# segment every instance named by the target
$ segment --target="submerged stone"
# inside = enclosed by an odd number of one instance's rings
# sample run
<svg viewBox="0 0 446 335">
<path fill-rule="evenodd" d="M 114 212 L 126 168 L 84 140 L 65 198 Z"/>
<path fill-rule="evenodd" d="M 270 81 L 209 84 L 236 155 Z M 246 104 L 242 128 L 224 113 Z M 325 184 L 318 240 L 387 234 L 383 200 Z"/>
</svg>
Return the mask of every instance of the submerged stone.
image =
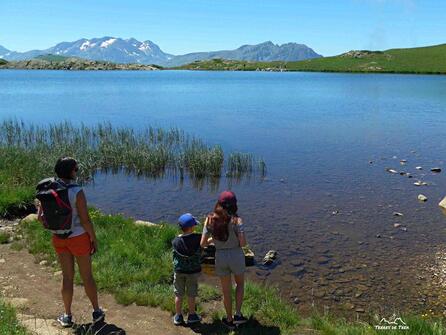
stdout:
<svg viewBox="0 0 446 335">
<path fill-rule="evenodd" d="M 273 250 L 271 250 L 267 252 L 263 260 L 263 264 L 265 265 L 269 265 L 273 263 L 277 258 L 277 251 Z"/>
<path fill-rule="evenodd" d="M 428 199 L 425 195 L 421 194 L 418 195 L 418 200 L 421 202 L 426 202 Z"/>
</svg>

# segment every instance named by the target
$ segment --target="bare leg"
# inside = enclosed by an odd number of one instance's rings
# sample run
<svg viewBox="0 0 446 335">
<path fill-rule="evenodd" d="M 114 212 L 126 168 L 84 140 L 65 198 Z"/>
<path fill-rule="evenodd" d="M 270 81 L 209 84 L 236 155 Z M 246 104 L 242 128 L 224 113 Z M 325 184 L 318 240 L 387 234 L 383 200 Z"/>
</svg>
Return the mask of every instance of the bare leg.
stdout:
<svg viewBox="0 0 446 335">
<path fill-rule="evenodd" d="M 188 309 L 189 314 L 194 314 L 196 312 L 195 303 L 195 297 L 188 297 L 188 307 L 189 311 Z"/>
<path fill-rule="evenodd" d="M 235 299 L 236 297 L 236 313 L 237 315 L 241 315 L 241 310 L 243 302 L 244 292 L 244 274 L 240 274 L 242 275 L 236 275 L 234 276 L 236 284 L 236 294 Z"/>
<path fill-rule="evenodd" d="M 227 315 L 227 319 L 228 321 L 232 321 L 233 317 L 232 316 L 232 299 L 231 290 L 232 286 L 231 277 L 229 274 L 228 276 L 224 276 L 220 277 L 223 295 L 223 299 L 225 310 Z"/>
<path fill-rule="evenodd" d="M 175 296 L 175 307 L 176 315 L 181 315 L 182 313 L 182 297 L 179 296 Z"/>
<path fill-rule="evenodd" d="M 71 315 L 71 308 L 73 297 L 74 273 L 74 257 L 69 253 L 58 254 L 58 257 L 62 272 L 63 277 L 62 281 L 62 285 L 61 292 L 65 310 L 65 314 Z"/>
<path fill-rule="evenodd" d="M 85 291 L 92 305 L 94 310 L 98 310 L 99 309 L 97 289 L 95 281 L 93 277 L 91 263 L 91 258 L 90 254 L 85 256 L 76 256 L 76 260 L 78 264 L 80 273 L 83 283 Z"/>
</svg>

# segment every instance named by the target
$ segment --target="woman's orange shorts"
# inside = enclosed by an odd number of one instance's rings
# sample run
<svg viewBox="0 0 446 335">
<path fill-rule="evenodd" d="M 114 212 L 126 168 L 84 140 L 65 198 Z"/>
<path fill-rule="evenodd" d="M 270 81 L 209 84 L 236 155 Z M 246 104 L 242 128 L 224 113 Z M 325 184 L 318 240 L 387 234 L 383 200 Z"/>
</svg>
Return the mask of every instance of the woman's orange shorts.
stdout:
<svg viewBox="0 0 446 335">
<path fill-rule="evenodd" d="M 88 233 L 84 233 L 80 235 L 70 238 L 63 239 L 53 235 L 52 242 L 54 247 L 57 254 L 65 253 L 69 253 L 75 256 L 82 256 L 89 255 L 91 251 L 91 243 L 90 238 Z"/>
</svg>

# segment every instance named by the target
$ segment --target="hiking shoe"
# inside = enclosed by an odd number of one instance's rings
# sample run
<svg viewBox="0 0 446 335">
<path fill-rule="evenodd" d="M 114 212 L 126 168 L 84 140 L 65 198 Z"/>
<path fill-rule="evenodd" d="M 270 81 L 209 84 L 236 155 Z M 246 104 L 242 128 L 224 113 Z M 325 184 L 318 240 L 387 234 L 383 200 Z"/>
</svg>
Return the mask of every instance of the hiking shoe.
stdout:
<svg viewBox="0 0 446 335">
<path fill-rule="evenodd" d="M 196 313 L 192 313 L 194 314 L 189 314 L 187 320 L 187 324 L 193 324 L 201 322 L 202 318 Z"/>
<path fill-rule="evenodd" d="M 98 310 L 93 312 L 92 315 L 93 323 L 103 322 L 105 319 L 105 313 L 100 309 Z"/>
<path fill-rule="evenodd" d="M 181 314 L 177 315 L 177 314 L 173 317 L 173 321 L 174 325 L 178 326 L 183 324 L 184 322 L 183 315 Z"/>
<path fill-rule="evenodd" d="M 246 318 L 241 314 L 239 315 L 234 315 L 233 319 L 233 323 L 236 325 L 240 325 L 245 323 L 249 320 Z"/>
<path fill-rule="evenodd" d="M 228 321 L 227 318 L 223 318 L 222 321 L 223 325 L 227 327 L 230 330 L 234 330 L 235 328 L 234 322 L 232 321 Z"/>
<path fill-rule="evenodd" d="M 64 328 L 72 327 L 74 323 L 73 323 L 72 319 L 72 315 L 68 315 L 64 313 L 65 314 L 61 314 L 57 319 L 57 322 Z"/>
</svg>

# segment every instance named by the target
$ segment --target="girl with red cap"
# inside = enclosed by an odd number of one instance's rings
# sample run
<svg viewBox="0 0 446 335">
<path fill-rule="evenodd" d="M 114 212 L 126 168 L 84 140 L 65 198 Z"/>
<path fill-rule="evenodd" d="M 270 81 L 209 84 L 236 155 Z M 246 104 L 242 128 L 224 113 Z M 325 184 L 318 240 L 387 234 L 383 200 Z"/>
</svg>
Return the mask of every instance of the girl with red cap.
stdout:
<svg viewBox="0 0 446 335">
<path fill-rule="evenodd" d="M 229 190 L 221 193 L 213 211 L 206 219 L 201 240 L 201 246 L 204 247 L 210 243 L 214 243 L 216 249 L 215 260 L 215 269 L 216 273 L 220 278 L 222 288 L 224 304 L 227 316 L 222 322 L 229 328 L 232 329 L 237 325 L 245 323 L 248 320 L 241 314 L 244 292 L 245 257 L 242 249 L 246 244 L 246 239 L 242 220 L 237 214 L 237 200 L 235 194 Z M 236 312 L 234 316 L 232 314 L 232 297 L 231 293 L 232 285 L 232 279 L 231 275 L 233 275 L 236 283 Z"/>
</svg>

